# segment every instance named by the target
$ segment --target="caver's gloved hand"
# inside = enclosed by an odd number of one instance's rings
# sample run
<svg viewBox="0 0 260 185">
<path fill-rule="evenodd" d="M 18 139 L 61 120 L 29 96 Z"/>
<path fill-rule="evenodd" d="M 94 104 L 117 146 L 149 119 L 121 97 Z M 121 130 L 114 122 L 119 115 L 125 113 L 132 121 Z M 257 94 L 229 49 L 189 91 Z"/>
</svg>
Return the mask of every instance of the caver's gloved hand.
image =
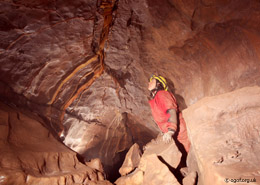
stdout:
<svg viewBox="0 0 260 185">
<path fill-rule="evenodd" d="M 163 141 L 166 143 L 170 143 L 172 140 L 172 136 L 174 135 L 175 131 L 173 130 L 168 130 L 168 132 L 166 133 L 164 133 L 163 137 Z"/>
</svg>

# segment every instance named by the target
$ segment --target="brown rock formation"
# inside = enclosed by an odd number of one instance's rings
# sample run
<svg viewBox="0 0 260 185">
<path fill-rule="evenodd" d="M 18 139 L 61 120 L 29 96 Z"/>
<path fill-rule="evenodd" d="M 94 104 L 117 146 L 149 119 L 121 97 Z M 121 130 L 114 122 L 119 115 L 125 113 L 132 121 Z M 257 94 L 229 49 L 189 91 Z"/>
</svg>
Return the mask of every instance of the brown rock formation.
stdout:
<svg viewBox="0 0 260 185">
<path fill-rule="evenodd" d="M 48 128 L 63 138 L 66 145 L 84 156 L 86 161 L 97 157 L 101 159 L 106 171 L 111 170 L 115 164 L 121 161 L 121 157 L 135 141 L 144 146 L 154 135 L 157 129 L 152 121 L 148 107 L 142 108 L 147 98 L 143 93 L 145 88 L 136 85 L 131 82 L 131 73 L 139 74 L 136 68 L 121 70 L 112 66 L 116 66 L 115 60 L 107 58 L 107 64 L 104 63 L 104 49 L 110 28 L 116 17 L 115 12 L 118 6 L 116 1 L 93 1 L 84 0 L 75 2 L 50 2 L 46 3 L 42 1 L 1 1 L 1 12 L 7 12 L 0 15 L 1 32 L 0 71 L 0 89 L 1 99 L 8 103 L 12 103 L 20 107 L 29 109 L 43 118 Z M 121 63 L 118 67 L 127 66 L 131 59 L 126 64 Z M 107 56 L 112 56 L 111 52 L 107 52 Z M 116 57 L 120 56 L 119 52 Z"/>
<path fill-rule="evenodd" d="M 147 157 L 147 162 L 148 160 L 145 171 L 143 184 L 148 185 L 156 185 L 160 184 L 169 185 L 179 185 L 179 184 L 175 176 L 172 174 L 167 166 L 161 162 L 156 154 L 152 154 Z"/>
<path fill-rule="evenodd" d="M 67 184 L 93 184 L 91 185 L 99 184 L 108 185 L 112 183 L 104 180 L 103 174 L 95 169 L 85 165 L 78 161 L 76 153 L 72 151 L 56 140 L 48 130 L 42 126 L 40 122 L 29 117 L 18 111 L 12 109 L 0 103 L 0 178 L 1 176 L 0 183 L 5 185 L 18 184 L 50 184 L 54 185 Z"/>
<path fill-rule="evenodd" d="M 66 145 L 82 155 L 86 161 L 95 158 L 100 158 L 106 172 L 112 174 L 113 170 L 119 167 L 126 152 L 134 142 L 143 146 L 158 134 L 158 129 L 152 120 L 147 100 L 148 93 L 146 89 L 147 78 L 153 73 L 159 73 L 166 77 L 180 104 L 182 109 L 205 97 L 227 92 L 247 86 L 260 85 L 260 47 L 259 20 L 260 4 L 258 0 L 220 0 L 185 1 L 173 0 L 95 0 L 62 1 L 22 0 L 5 0 L 0 2 L 0 100 L 30 111 L 42 117 L 47 128 L 53 133 L 61 137 Z"/>
<path fill-rule="evenodd" d="M 145 150 L 141 158 L 137 157 L 130 157 L 133 156 L 140 156 L 140 151 L 136 149 L 138 144 L 133 145 L 126 155 L 127 157 L 123 165 L 120 170 L 123 169 L 121 175 L 122 175 L 115 183 L 118 185 L 153 185 L 162 184 L 166 185 L 168 184 L 174 185 L 178 185 L 179 183 L 174 174 L 178 165 L 179 165 L 181 158 L 181 154 L 178 149 L 174 142 L 167 144 L 163 143 L 161 137 L 159 137 L 155 140 L 153 140 L 145 146 Z M 130 160 L 132 164 L 138 164 L 134 166 L 137 168 L 133 168 L 133 165 L 127 165 L 126 162 Z"/>
<path fill-rule="evenodd" d="M 137 167 L 138 167 L 141 157 L 141 152 L 139 148 L 139 145 L 135 143 L 129 150 L 125 158 L 124 162 L 122 166 L 119 170 L 119 173 L 123 176 L 129 173 L 135 169 Z"/>
<path fill-rule="evenodd" d="M 260 180 L 259 167 L 260 162 L 259 153 L 260 151 L 259 140 L 260 122 L 259 124 L 260 114 L 260 87 L 255 86 L 241 89 L 236 91 L 217 96 L 205 98 L 199 101 L 184 111 L 184 116 L 186 121 L 190 139 L 192 144 L 195 158 L 198 164 L 199 172 L 199 181 L 205 184 L 223 184 L 236 181 L 238 183 L 240 178 L 243 179 L 256 180 L 256 182 L 252 182 L 249 184 L 259 184 Z M 241 181 L 242 184 L 246 184 L 246 181 Z"/>
<path fill-rule="evenodd" d="M 146 159 L 151 155 L 156 154 L 159 158 L 172 168 L 177 168 L 180 162 L 182 154 L 181 153 L 177 147 L 174 141 L 169 144 L 166 144 L 163 142 L 161 137 L 159 137 L 155 140 L 154 140 L 146 145 L 145 148 L 144 154 L 142 156 L 139 166 L 140 169 L 144 171 L 147 169 L 148 160 Z"/>
<path fill-rule="evenodd" d="M 197 183 L 196 179 L 197 177 L 197 173 L 194 171 L 190 173 L 183 179 L 183 183 L 181 184 L 186 185 L 196 185 Z"/>
<path fill-rule="evenodd" d="M 150 18 L 152 26 L 148 27 L 144 36 L 144 49 L 142 65 L 147 73 L 157 72 L 166 76 L 175 86 L 175 93 L 183 97 L 187 105 L 191 105 L 203 97 L 215 95 L 226 92 L 246 86 L 251 86 L 256 84 L 260 85 L 259 60 L 260 49 L 258 44 L 260 37 L 258 30 L 259 13 L 260 7 L 259 1 L 252 1 L 248 0 L 241 2 L 234 0 L 215 1 L 211 0 L 207 1 L 196 1 L 190 0 L 181 2 L 176 0 L 168 1 L 164 0 L 159 3 L 156 1 L 148 0 L 148 6 L 151 14 Z M 182 102 L 180 96 L 178 101 Z M 185 106 L 184 101 L 181 106 Z"/>
</svg>

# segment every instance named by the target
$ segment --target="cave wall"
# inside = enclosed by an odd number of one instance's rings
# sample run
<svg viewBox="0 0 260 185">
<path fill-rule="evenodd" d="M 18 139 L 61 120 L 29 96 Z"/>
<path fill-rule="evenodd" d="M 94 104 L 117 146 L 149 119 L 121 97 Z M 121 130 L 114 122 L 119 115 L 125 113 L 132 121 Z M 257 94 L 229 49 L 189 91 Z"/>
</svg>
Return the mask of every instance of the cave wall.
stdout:
<svg viewBox="0 0 260 185">
<path fill-rule="evenodd" d="M 51 1 L 46 2 L 36 1 L 17 1 L 13 2 L 1 1 L 2 13 L 2 19 L 1 32 L 3 39 L 1 43 L 1 101 L 17 106 L 21 109 L 28 109 L 44 119 L 47 127 L 55 134 L 59 136 L 67 146 L 84 156 L 86 161 L 99 156 L 105 166 L 105 170 L 109 171 L 116 166 L 133 142 L 137 142 L 142 146 L 155 136 L 158 129 L 152 121 L 148 107 L 143 107 L 143 103 L 147 105 L 147 96 L 143 93 L 147 87 L 133 83 L 135 79 L 139 81 L 138 72 L 142 73 L 141 67 L 136 66 L 138 62 L 133 63 L 131 58 L 120 66 L 115 63 L 114 58 L 109 58 L 109 48 L 106 44 L 108 37 L 112 40 L 116 36 L 108 36 L 109 30 L 113 24 L 121 25 L 121 21 L 115 24 L 118 1 L 79 1 L 75 2 Z M 118 27 L 113 33 L 118 34 L 122 28 Z M 135 73 L 135 78 L 131 80 L 131 73 Z M 122 20 L 127 22 L 130 14 Z M 120 42 L 115 41 L 114 45 L 120 46 Z M 125 71 L 120 70 L 121 66 L 125 66 Z M 118 57 L 121 53 L 117 53 L 114 57 Z M 133 50 L 131 56 L 136 54 Z M 108 62 L 104 62 L 106 57 Z M 146 78 L 142 75 L 141 79 Z"/>
<path fill-rule="evenodd" d="M 27 116 L 29 112 L 22 112 L 16 109 L 10 107 L 0 102 L 0 183 L 7 185 L 17 184 L 21 185 L 46 184 L 58 185 L 63 184 L 96 184 L 111 185 L 111 183 L 105 179 L 104 173 L 102 168 L 96 168 L 93 162 L 86 164 L 78 158 L 78 154 L 62 144 L 42 125 L 42 120 L 35 116 Z"/>
<path fill-rule="evenodd" d="M 204 97 L 228 92 L 245 86 L 260 85 L 260 64 L 259 60 L 260 48 L 259 21 L 260 3 L 256 0 L 224 0 L 220 1 L 208 0 L 189 0 L 185 1 L 169 0 L 156 1 L 152 0 L 104 0 L 90 1 L 86 0 L 74 1 L 15 1 L 1 1 L 0 32 L 1 37 L 0 46 L 0 93 L 1 101 L 17 106 L 22 109 L 28 109 L 45 120 L 45 126 L 58 135 L 68 147 L 85 156 L 87 160 L 94 157 L 100 157 L 108 170 L 120 160 L 120 156 L 136 141 L 142 146 L 155 136 L 159 131 L 152 119 L 148 104 L 147 78 L 153 73 L 158 73 L 166 77 L 169 83 L 170 90 L 174 92 L 182 110 Z"/>
</svg>

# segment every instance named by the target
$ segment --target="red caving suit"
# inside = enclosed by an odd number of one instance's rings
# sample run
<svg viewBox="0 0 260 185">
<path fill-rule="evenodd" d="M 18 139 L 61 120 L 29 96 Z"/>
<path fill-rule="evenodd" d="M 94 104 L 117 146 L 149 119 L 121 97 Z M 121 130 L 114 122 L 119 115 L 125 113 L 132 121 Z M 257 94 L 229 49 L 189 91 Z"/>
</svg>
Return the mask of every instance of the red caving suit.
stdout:
<svg viewBox="0 0 260 185">
<path fill-rule="evenodd" d="M 179 131 L 177 136 L 177 140 L 183 145 L 187 153 L 188 153 L 190 147 L 190 143 L 187 134 L 186 124 L 181 112 L 180 112 L 175 98 L 172 93 L 171 93 L 167 91 L 162 90 L 158 91 L 154 98 L 149 101 L 153 117 L 155 121 L 159 127 L 162 132 L 164 133 L 168 132 L 168 128 L 170 128 L 176 131 L 177 129 L 177 124 L 179 125 Z M 179 122 L 178 124 L 172 123 L 168 122 L 169 117 L 170 119 L 170 114 L 166 111 L 170 109 L 175 109 L 178 115 L 177 118 L 179 118 Z"/>
</svg>

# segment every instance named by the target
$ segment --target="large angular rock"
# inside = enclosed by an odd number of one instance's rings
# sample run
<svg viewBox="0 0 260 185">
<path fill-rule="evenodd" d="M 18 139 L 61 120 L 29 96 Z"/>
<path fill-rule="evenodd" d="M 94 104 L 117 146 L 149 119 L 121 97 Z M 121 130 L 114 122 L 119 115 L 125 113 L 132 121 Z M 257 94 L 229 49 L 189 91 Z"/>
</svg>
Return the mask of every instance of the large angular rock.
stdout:
<svg viewBox="0 0 260 185">
<path fill-rule="evenodd" d="M 168 166 L 154 153 L 145 157 L 145 169 L 143 168 L 137 168 L 136 170 L 129 174 L 125 176 L 120 177 L 115 183 L 117 185 L 156 185 L 160 184 L 169 185 L 179 185 L 179 183 L 174 175 L 170 170 Z"/>
<path fill-rule="evenodd" d="M 176 146 L 175 141 L 165 145 L 160 136 L 155 140 L 153 140 L 145 146 L 145 151 L 141 157 L 140 162 L 137 168 L 132 172 L 126 175 L 121 177 L 115 182 L 117 185 L 121 185 L 125 184 L 130 185 L 143 185 L 170 184 L 174 185 L 179 183 L 174 174 L 175 172 L 175 168 L 180 164 L 181 154 Z M 137 156 L 139 159 L 139 150 L 136 145 L 133 145 L 127 156 L 123 165 L 121 169 L 124 172 L 130 172 L 135 165 L 127 165 L 127 161 L 131 161 L 129 157 L 132 156 Z M 133 152 L 135 148 L 135 153 Z"/>
<path fill-rule="evenodd" d="M 77 154 L 69 149 L 61 143 L 57 141 L 47 129 L 42 126 L 40 122 L 33 119 L 16 110 L 14 110 L 0 102 L 0 178 L 1 176 L 0 183 L 5 184 L 50 184 L 54 185 L 67 184 L 93 184 L 91 185 L 100 184 L 107 185 L 112 184 L 105 180 L 101 172 L 80 162 L 77 157 Z"/>
<path fill-rule="evenodd" d="M 219 185 L 228 182 L 233 182 L 237 179 L 251 179 L 257 181 L 250 184 L 258 184 L 260 181 L 259 167 L 260 161 L 259 153 L 260 153 L 259 137 L 260 131 L 260 86 L 255 86 L 253 87 L 246 87 L 232 92 L 217 96 L 204 98 L 184 111 L 184 117 L 186 121 L 190 140 L 193 147 L 195 159 L 197 160 L 201 180 L 203 184 Z"/>
<path fill-rule="evenodd" d="M 139 148 L 139 145 L 135 143 L 129 150 L 125 158 L 124 162 L 122 166 L 119 170 L 119 173 L 123 176 L 129 173 L 135 169 L 137 167 L 138 167 L 141 157 L 141 152 Z"/>
<path fill-rule="evenodd" d="M 172 168 L 177 168 L 180 162 L 182 154 L 181 153 L 178 149 L 174 141 L 167 144 L 162 141 L 162 138 L 158 138 L 149 143 L 145 146 L 145 150 L 143 154 L 139 165 L 139 169 L 146 171 L 148 163 L 152 161 L 150 161 L 148 160 L 149 156 L 155 154 L 164 162 Z"/>
<path fill-rule="evenodd" d="M 179 183 L 176 178 L 170 171 L 168 167 L 164 164 L 160 160 L 156 154 L 152 154 L 152 155 L 147 156 L 147 162 L 146 169 L 145 171 L 143 184 L 146 185 L 156 185 L 160 184 L 167 185 L 179 185 Z"/>
</svg>

